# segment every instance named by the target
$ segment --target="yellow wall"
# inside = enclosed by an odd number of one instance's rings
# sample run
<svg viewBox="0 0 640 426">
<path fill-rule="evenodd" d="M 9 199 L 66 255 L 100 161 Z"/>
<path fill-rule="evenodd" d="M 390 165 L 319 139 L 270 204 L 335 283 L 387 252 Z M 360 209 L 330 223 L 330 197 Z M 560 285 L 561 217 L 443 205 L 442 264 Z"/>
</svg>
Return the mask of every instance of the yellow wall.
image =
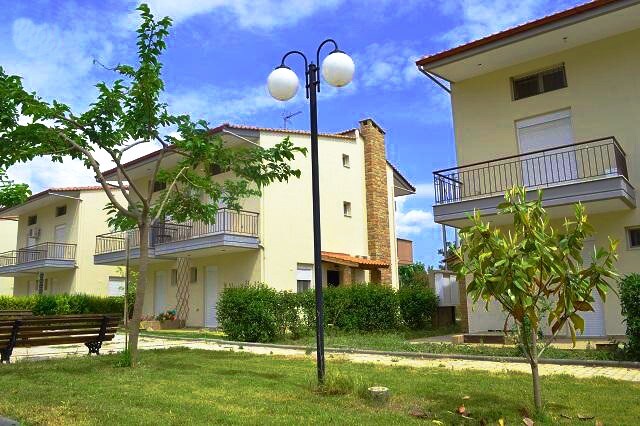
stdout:
<svg viewBox="0 0 640 426">
<path fill-rule="evenodd" d="M 109 266 L 94 265 L 93 260 L 96 236 L 109 231 L 106 221 L 106 214 L 103 209 L 107 203 L 107 198 L 102 191 L 64 192 L 64 194 L 74 198 L 62 197 L 44 207 L 19 216 L 18 237 L 18 249 L 27 246 L 28 225 L 28 216 L 37 215 L 37 223 L 34 227 L 40 228 L 41 232 L 37 243 L 54 242 L 55 225 L 66 224 L 66 243 L 76 244 L 76 269 L 45 273 L 45 279 L 49 279 L 51 287 L 46 293 L 54 294 L 59 293 L 83 293 L 106 296 L 109 276 L 122 276 L 121 268 Z M 29 285 L 34 286 L 36 273 L 15 278 L 14 295 L 26 295 L 33 291 L 33 287 L 29 291 Z M 56 206 L 67 205 L 67 215 L 55 217 Z"/>
<path fill-rule="evenodd" d="M 0 219 L 0 253 L 16 249 L 15 248 L 17 231 L 17 222 L 10 220 L 4 220 Z M 5 295 L 12 295 L 13 293 L 14 279 L 11 277 L 0 277 L 0 296 Z"/>
<path fill-rule="evenodd" d="M 518 153 L 515 122 L 521 119 L 569 108 L 576 142 L 614 135 L 627 153 L 630 183 L 640 191 L 640 128 L 637 124 L 640 113 L 640 56 L 637 49 L 640 42 L 640 29 L 623 34 L 457 83 L 452 86 L 452 99 L 458 164 L 462 165 Z M 640 272 L 640 250 L 629 250 L 626 245 L 625 227 L 640 225 L 640 210 L 633 209 L 616 213 L 595 215 L 591 218 L 596 227 L 596 244 L 605 245 L 607 234 L 621 240 L 619 270 L 623 273 Z M 568 87 L 562 89 L 512 102 L 510 78 L 555 65 L 565 63 Z M 607 334 L 624 334 L 618 302 L 614 294 L 605 304 L 605 325 Z"/>
</svg>

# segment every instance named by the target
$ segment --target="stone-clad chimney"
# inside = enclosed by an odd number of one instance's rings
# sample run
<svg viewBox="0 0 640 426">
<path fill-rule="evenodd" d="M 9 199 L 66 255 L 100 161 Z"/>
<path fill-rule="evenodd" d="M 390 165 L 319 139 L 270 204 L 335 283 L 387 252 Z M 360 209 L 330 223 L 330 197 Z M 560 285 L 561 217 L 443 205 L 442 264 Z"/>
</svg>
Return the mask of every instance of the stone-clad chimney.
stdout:
<svg viewBox="0 0 640 426">
<path fill-rule="evenodd" d="M 385 131 L 371 119 L 365 119 L 360 122 L 360 132 L 364 142 L 364 159 L 366 190 L 367 223 L 369 256 L 373 259 L 391 262 L 391 245 L 390 240 L 387 168 L 385 146 Z M 391 284 L 391 268 L 384 268 L 376 271 L 371 271 L 371 281 Z"/>
</svg>

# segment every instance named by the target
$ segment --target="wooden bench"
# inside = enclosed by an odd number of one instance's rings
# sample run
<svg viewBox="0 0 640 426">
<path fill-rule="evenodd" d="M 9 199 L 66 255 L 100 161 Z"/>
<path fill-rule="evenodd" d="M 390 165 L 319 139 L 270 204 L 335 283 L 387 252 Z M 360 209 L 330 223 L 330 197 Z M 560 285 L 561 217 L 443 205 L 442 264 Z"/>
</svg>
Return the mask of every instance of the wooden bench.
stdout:
<svg viewBox="0 0 640 426">
<path fill-rule="evenodd" d="M 21 347 L 29 347 L 48 346 L 65 344 L 84 343 L 89 351 L 89 355 L 93 353 L 98 355 L 103 342 L 112 340 L 117 330 L 122 315 L 117 314 L 98 315 L 93 313 L 86 315 L 46 316 L 32 316 L 10 319 L 0 319 L 0 363 L 4 362 L 9 363 L 14 348 Z"/>
<path fill-rule="evenodd" d="M 33 315 L 32 311 L 28 310 L 0 310 L 0 320 L 12 319 L 16 319 L 20 318 L 33 316 Z"/>
</svg>

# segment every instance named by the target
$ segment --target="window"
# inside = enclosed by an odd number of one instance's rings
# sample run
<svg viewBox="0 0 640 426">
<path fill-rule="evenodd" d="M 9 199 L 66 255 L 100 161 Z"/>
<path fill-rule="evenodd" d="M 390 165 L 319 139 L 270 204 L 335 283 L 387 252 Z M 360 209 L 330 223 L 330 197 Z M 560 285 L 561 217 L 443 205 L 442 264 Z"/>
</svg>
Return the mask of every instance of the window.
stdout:
<svg viewBox="0 0 640 426">
<path fill-rule="evenodd" d="M 197 267 L 191 267 L 190 270 L 190 283 L 196 283 L 198 279 L 198 272 Z"/>
<path fill-rule="evenodd" d="M 298 264 L 297 267 L 296 280 L 297 278 L 297 292 L 300 293 L 307 291 L 311 288 L 312 273 L 313 267 L 311 264 Z"/>
<path fill-rule="evenodd" d="M 345 217 L 351 217 L 352 210 L 351 207 L 351 203 L 346 201 L 344 201 L 343 204 L 343 212 Z"/>
<path fill-rule="evenodd" d="M 33 215 L 35 216 L 29 216 L 28 219 L 28 226 L 31 226 L 37 224 L 37 215 Z"/>
<path fill-rule="evenodd" d="M 65 205 L 61 206 L 56 207 L 56 211 L 55 216 L 58 217 L 66 215 L 67 211 L 67 206 Z"/>
<path fill-rule="evenodd" d="M 157 192 L 160 191 L 165 190 L 167 186 L 165 182 L 161 182 L 157 181 L 155 182 L 154 183 L 153 192 Z"/>
<path fill-rule="evenodd" d="M 173 287 L 177 287 L 178 278 L 177 273 L 178 272 L 177 269 L 172 269 L 171 272 L 171 286 Z"/>
<path fill-rule="evenodd" d="M 640 227 L 636 228 L 633 228 L 627 229 L 628 239 L 629 248 L 640 249 Z"/>
<path fill-rule="evenodd" d="M 564 66 L 563 64 L 546 70 L 524 76 L 511 79 L 512 83 L 513 100 L 517 100 L 567 87 L 566 75 Z"/>
<path fill-rule="evenodd" d="M 343 154 L 342 157 L 342 161 L 343 167 L 348 168 L 350 168 L 350 159 L 349 155 L 345 154 Z"/>
</svg>

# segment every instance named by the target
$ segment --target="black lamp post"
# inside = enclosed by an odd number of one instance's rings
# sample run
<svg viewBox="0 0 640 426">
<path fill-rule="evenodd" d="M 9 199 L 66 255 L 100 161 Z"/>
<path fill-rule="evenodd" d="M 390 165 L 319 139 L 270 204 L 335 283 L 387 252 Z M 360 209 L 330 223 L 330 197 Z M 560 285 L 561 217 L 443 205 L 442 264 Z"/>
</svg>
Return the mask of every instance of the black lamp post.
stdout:
<svg viewBox="0 0 640 426">
<path fill-rule="evenodd" d="M 317 104 L 317 94 L 320 90 L 320 71 L 327 82 L 333 86 L 338 87 L 345 86 L 351 82 L 355 68 L 353 61 L 350 57 L 338 49 L 337 43 L 331 39 L 327 39 L 320 44 L 316 53 L 316 63 L 308 61 L 306 56 L 301 51 L 290 51 L 283 56 L 281 63 L 268 77 L 268 88 L 271 95 L 278 100 L 285 101 L 294 97 L 299 86 L 298 77 L 285 63 L 286 59 L 291 55 L 295 54 L 300 56 L 304 59 L 306 96 L 310 102 L 310 121 L 311 143 L 313 217 L 314 242 L 314 282 L 316 305 L 317 374 L 320 383 L 324 382 L 325 370 L 324 346 L 323 294 L 322 275 L 321 238 L 319 176 L 318 149 Z M 324 60 L 319 67 L 321 49 L 328 43 L 333 44 L 334 49 Z"/>
</svg>

